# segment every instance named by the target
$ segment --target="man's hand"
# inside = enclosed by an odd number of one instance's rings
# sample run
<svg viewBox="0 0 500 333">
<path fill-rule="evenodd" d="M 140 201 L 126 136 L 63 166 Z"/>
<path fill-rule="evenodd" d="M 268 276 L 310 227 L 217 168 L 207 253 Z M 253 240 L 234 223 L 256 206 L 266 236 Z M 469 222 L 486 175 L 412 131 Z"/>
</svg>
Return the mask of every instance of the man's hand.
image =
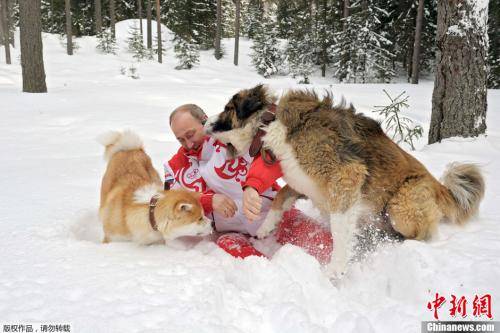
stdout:
<svg viewBox="0 0 500 333">
<path fill-rule="evenodd" d="M 262 199 L 258 193 L 254 188 L 250 187 L 245 187 L 243 194 L 243 211 L 248 220 L 253 221 L 259 218 L 260 213 L 262 205 Z"/>
<path fill-rule="evenodd" d="M 217 213 L 222 215 L 227 218 L 234 216 L 237 210 L 237 207 L 234 201 L 230 198 L 225 195 L 221 194 L 214 194 L 212 198 L 212 204 L 213 210 Z"/>
</svg>

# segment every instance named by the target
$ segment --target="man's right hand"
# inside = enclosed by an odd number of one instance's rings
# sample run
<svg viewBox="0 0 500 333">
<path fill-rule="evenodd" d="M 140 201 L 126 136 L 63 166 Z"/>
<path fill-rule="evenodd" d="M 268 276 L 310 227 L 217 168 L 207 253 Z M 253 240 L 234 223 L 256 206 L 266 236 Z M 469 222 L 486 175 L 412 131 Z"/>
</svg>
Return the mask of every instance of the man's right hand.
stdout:
<svg viewBox="0 0 500 333">
<path fill-rule="evenodd" d="M 214 194 L 212 198 L 212 206 L 214 211 L 219 214 L 222 215 L 227 218 L 232 217 L 234 216 L 237 210 L 237 207 L 235 203 L 232 199 L 225 195 L 221 194 Z"/>
</svg>

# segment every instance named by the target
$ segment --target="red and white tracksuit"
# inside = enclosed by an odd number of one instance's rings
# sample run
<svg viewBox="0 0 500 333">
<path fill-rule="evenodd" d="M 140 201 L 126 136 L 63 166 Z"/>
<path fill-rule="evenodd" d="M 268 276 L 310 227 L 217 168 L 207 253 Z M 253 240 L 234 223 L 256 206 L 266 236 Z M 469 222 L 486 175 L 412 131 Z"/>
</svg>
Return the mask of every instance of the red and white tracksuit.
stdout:
<svg viewBox="0 0 500 333">
<path fill-rule="evenodd" d="M 216 139 L 206 136 L 202 146 L 196 151 L 188 151 L 182 147 L 178 151 L 169 161 L 164 164 L 165 176 L 165 182 L 170 184 L 170 188 L 184 188 L 202 193 L 200 200 L 206 216 L 214 220 L 216 231 L 235 231 L 249 234 L 254 236 L 262 223 L 279 188 L 276 181 L 281 175 L 281 170 L 278 162 L 271 166 L 266 165 L 260 157 L 253 159 L 247 153 L 243 156 L 227 160 L 227 147 Z M 243 192 L 241 187 L 252 186 L 258 191 L 262 198 L 262 207 L 259 219 L 255 221 L 248 221 L 242 211 Z M 223 194 L 234 200 L 238 209 L 233 217 L 227 218 L 213 211 L 212 198 L 215 193 Z"/>
</svg>

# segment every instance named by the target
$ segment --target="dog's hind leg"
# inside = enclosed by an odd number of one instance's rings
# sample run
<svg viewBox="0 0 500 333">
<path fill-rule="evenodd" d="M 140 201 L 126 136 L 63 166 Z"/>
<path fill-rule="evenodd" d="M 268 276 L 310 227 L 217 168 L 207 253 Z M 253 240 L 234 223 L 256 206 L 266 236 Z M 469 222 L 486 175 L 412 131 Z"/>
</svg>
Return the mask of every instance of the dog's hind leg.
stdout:
<svg viewBox="0 0 500 333">
<path fill-rule="evenodd" d="M 387 208 L 387 212 L 395 230 L 408 239 L 426 240 L 432 237 L 436 233 L 438 222 L 442 219 L 443 215 L 435 199 L 435 193 L 432 187 L 432 183 L 427 179 L 423 179 L 415 180 L 405 183 L 391 199 L 388 203 Z"/>
<path fill-rule="evenodd" d="M 257 237 L 260 239 L 264 238 L 270 234 L 276 227 L 278 223 L 282 220 L 283 213 L 288 210 L 291 209 L 296 200 L 300 198 L 305 198 L 305 196 L 299 193 L 294 190 L 288 185 L 286 185 L 278 192 L 264 221 L 257 231 Z"/>
</svg>

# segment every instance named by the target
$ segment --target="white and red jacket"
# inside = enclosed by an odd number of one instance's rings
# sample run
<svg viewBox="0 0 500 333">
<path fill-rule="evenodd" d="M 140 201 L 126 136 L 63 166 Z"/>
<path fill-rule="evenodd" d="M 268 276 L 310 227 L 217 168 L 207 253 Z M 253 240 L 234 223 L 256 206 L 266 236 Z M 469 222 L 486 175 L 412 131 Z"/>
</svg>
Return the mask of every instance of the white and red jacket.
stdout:
<svg viewBox="0 0 500 333">
<path fill-rule="evenodd" d="M 254 161 L 248 153 L 241 157 L 226 160 L 226 146 L 213 138 L 207 136 L 199 150 L 195 151 L 188 151 L 182 147 L 178 151 L 164 166 L 165 174 L 165 181 L 172 189 L 180 187 L 202 193 L 200 200 L 206 216 L 214 220 L 216 231 L 236 231 L 254 235 L 262 223 L 279 188 L 275 180 L 281 176 L 281 168 L 275 166 L 271 168 L 263 163 L 262 159 L 258 156 Z M 251 186 L 257 189 L 262 198 L 262 207 L 260 218 L 255 221 L 248 221 L 242 211 L 243 186 Z M 213 211 L 212 198 L 215 193 L 223 194 L 234 200 L 238 209 L 233 217 L 227 218 Z"/>
</svg>

